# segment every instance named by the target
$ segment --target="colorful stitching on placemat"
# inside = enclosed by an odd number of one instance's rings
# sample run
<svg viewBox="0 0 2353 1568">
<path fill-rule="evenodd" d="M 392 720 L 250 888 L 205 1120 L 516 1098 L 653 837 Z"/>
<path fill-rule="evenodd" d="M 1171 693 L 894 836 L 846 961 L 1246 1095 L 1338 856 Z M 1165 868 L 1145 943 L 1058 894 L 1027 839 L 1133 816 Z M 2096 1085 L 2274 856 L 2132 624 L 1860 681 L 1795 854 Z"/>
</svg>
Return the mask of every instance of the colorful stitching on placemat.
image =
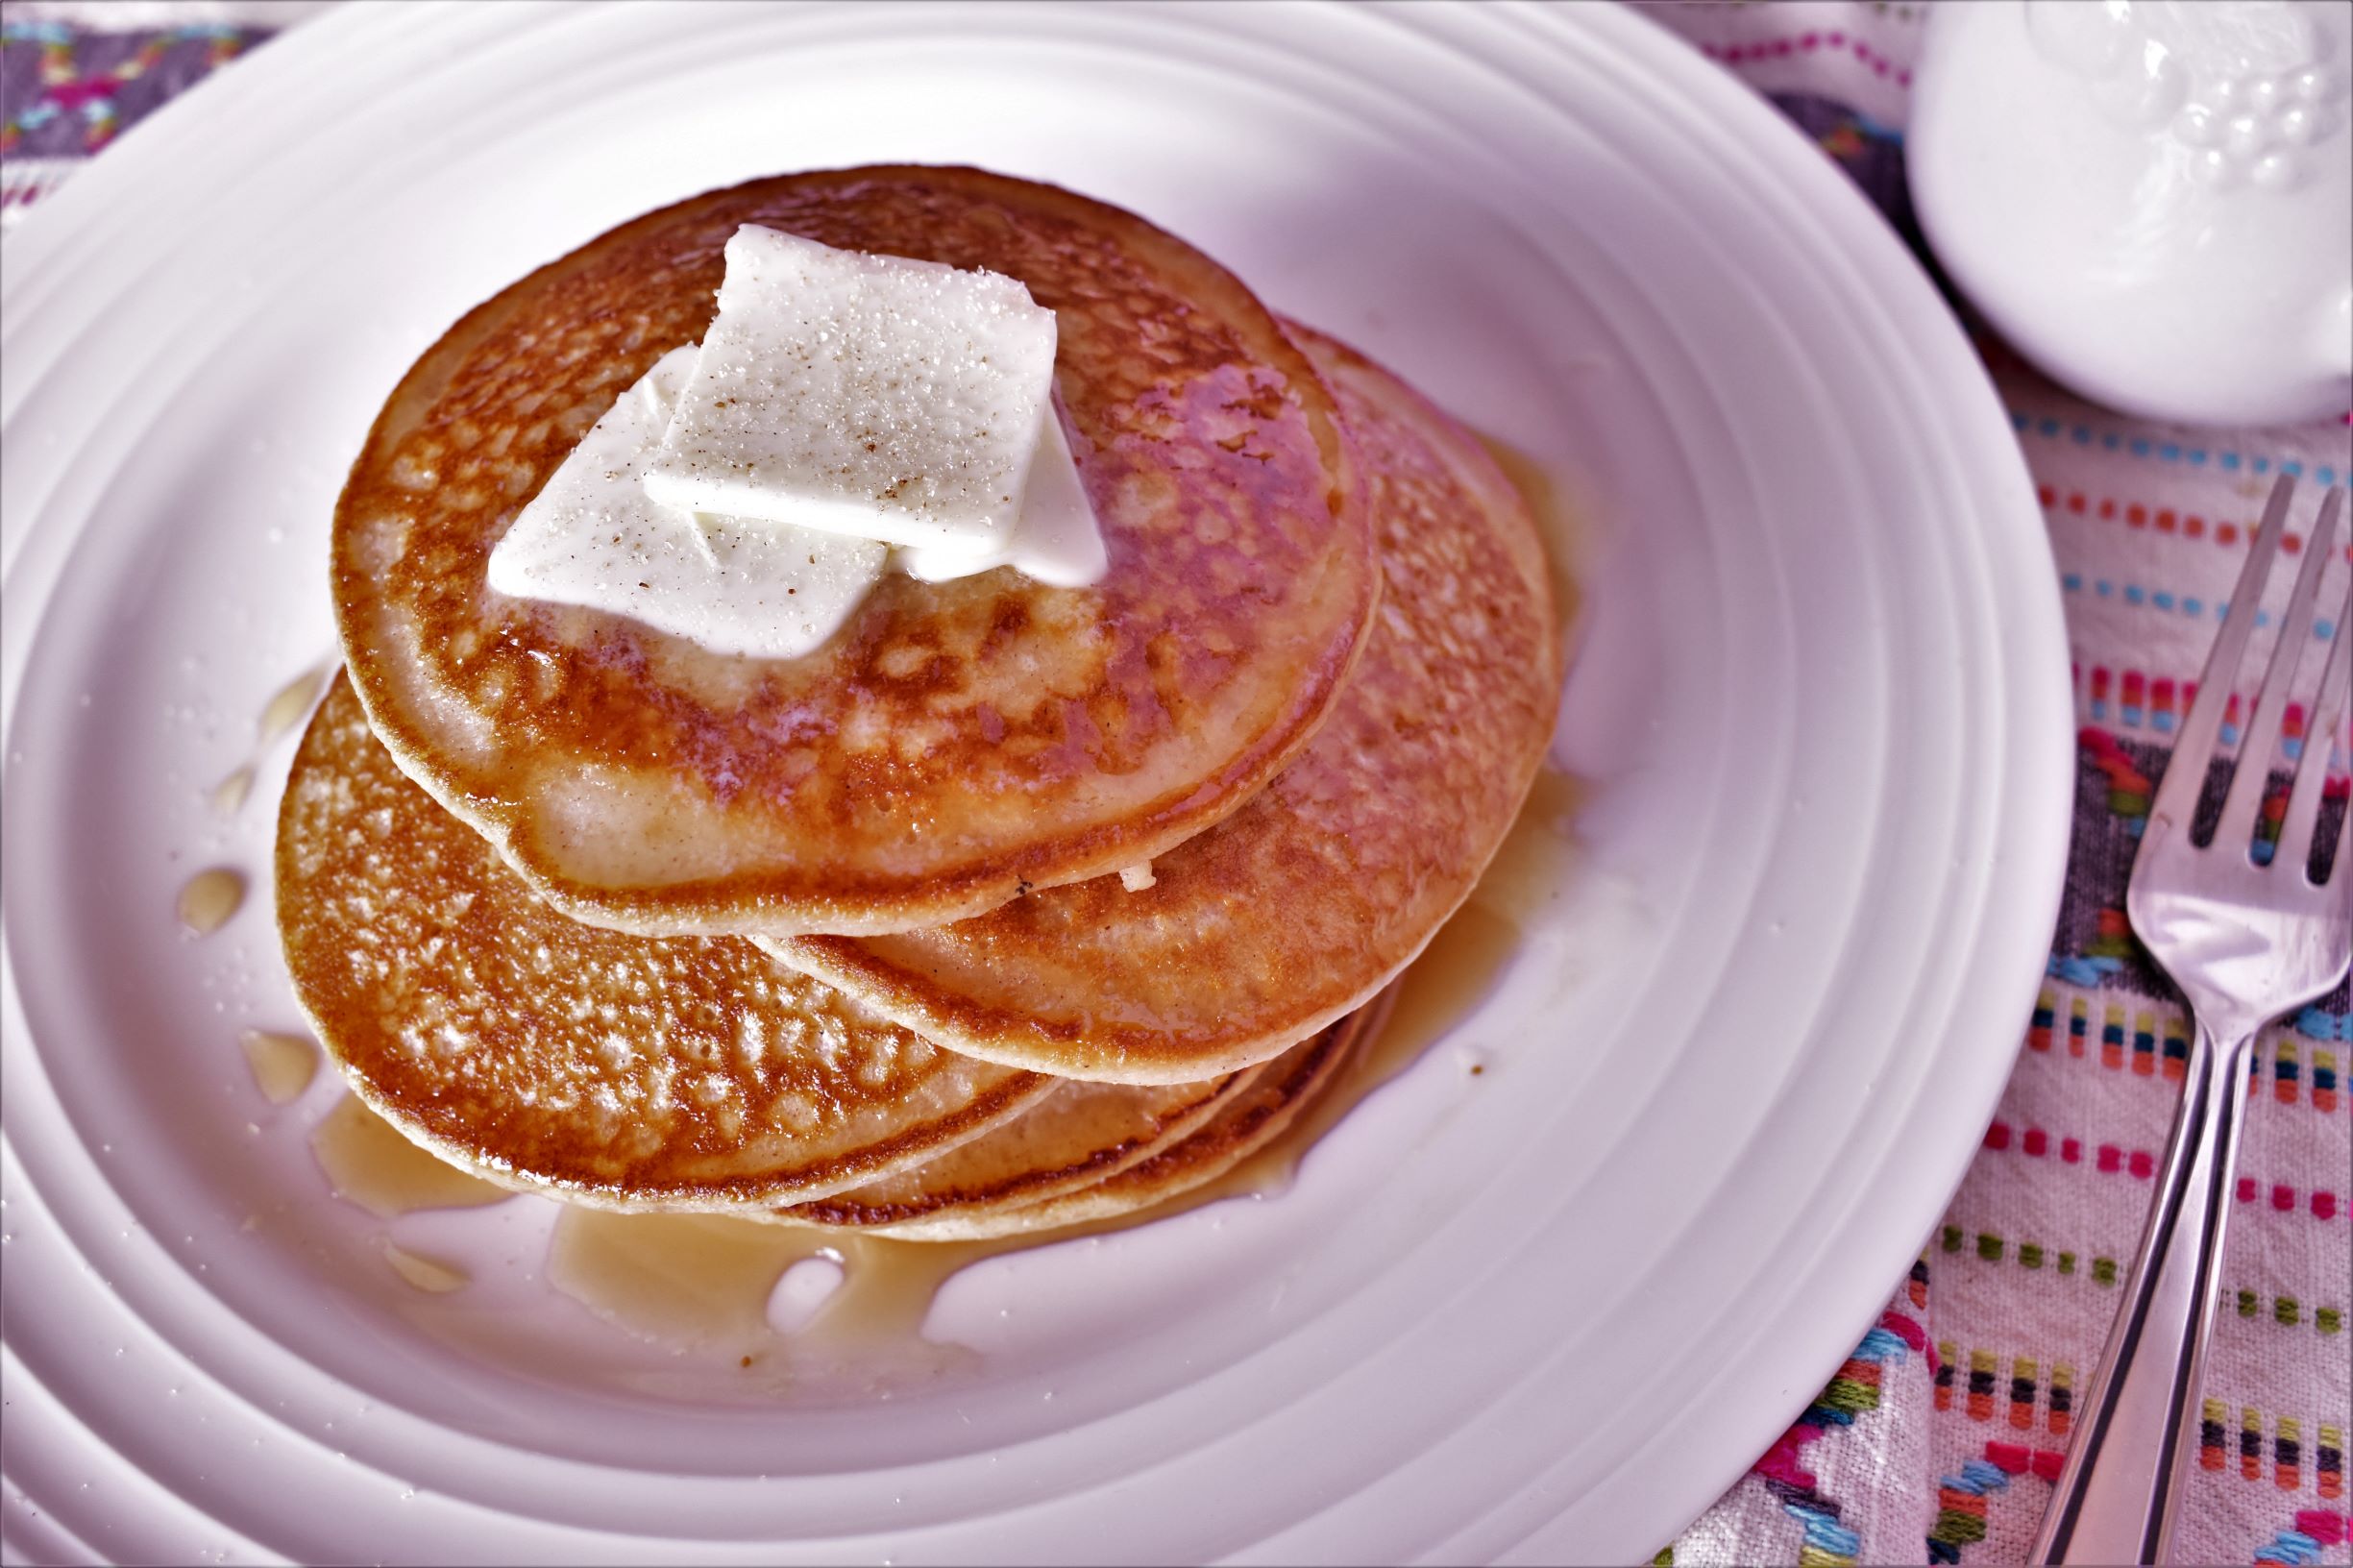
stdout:
<svg viewBox="0 0 2353 1568">
<path fill-rule="evenodd" d="M 2223 472 L 2248 472 L 2260 477 L 2272 472 L 2274 459 L 2267 455 L 2248 456 L 2236 451 L 2188 446 L 2178 442 L 2096 430 L 2080 423 L 2068 423 L 2012 408 L 2009 415 L 2015 430 L 2048 439 L 2065 439 L 2079 447 L 2096 444 L 2106 451 L 2126 453 L 2137 457 L 2194 467 L 2212 465 Z M 2322 486 L 2337 482 L 2337 470 L 2329 464 L 2313 466 L 2310 476 Z M 2277 472 L 2302 478 L 2307 467 L 2300 459 L 2277 459 Z"/>
<path fill-rule="evenodd" d="M 2304 1204 L 2299 1205 L 2297 1190 L 2287 1183 L 2269 1183 L 2267 1189 L 2253 1177 L 2242 1175 L 2238 1178 L 2235 1190 L 2236 1200 L 2242 1204 L 2253 1204 L 2261 1197 L 2267 1197 L 2268 1206 L 2274 1213 L 2292 1213 L 2302 1207 L 2316 1221 L 2330 1222 L 2345 1212 L 2336 1192 L 2326 1189 L 2311 1189 Z"/>
<path fill-rule="evenodd" d="M 2059 1250 L 2055 1255 L 2039 1242 L 2023 1242 L 2013 1252 L 2005 1238 L 1996 1233 L 1974 1232 L 1974 1252 L 1981 1262 L 1999 1262 L 2009 1256 L 2028 1270 L 2041 1269 L 2048 1262 L 2060 1276 L 2071 1277 L 2077 1272 L 2079 1255 L 2071 1250 Z M 1971 1234 L 1956 1224 L 1945 1223 L 1940 1233 L 1940 1248 L 1947 1254 L 1961 1254 L 1970 1243 Z M 2090 1277 L 2100 1286 L 2114 1286 L 2118 1277 L 2118 1264 L 2115 1259 L 2100 1256 L 2091 1259 Z"/>
<path fill-rule="evenodd" d="M 2209 520 L 2198 512 L 2177 513 L 2173 508 L 2091 496 L 2080 490 L 2060 491 L 2049 483 L 2039 484 L 2036 497 L 2043 512 L 2122 522 L 2130 529 L 2145 529 L 2194 540 L 2208 537 Z M 2259 513 L 2240 520 L 2215 520 L 2211 525 L 2213 542 L 2221 548 L 2235 548 L 2243 540 L 2250 546 L 2261 533 Z M 2282 534 L 2281 549 L 2291 555 L 2303 549 L 2304 535 L 2291 529 Z M 2063 587 L 2080 589 L 2083 581 L 2078 575 L 2071 583 L 2063 579 Z M 2223 613 L 2224 605 L 2218 600 L 2212 605 L 2218 620 Z M 2115 590 L 2104 583 L 2097 590 L 2104 598 Z"/>
<path fill-rule="evenodd" d="M 1917 1322 L 1890 1309 L 1868 1334 L 1812 1405 L 1752 1469 L 1804 1530 L 1798 1561 L 1806 1568 L 1851 1568 L 1861 1544 L 1859 1534 L 1841 1522 L 1838 1505 L 1820 1494 L 1817 1478 L 1802 1466 L 1802 1451 L 1828 1427 L 1851 1425 L 1858 1415 L 1879 1408 L 1884 1368 L 1900 1362 L 1908 1350 L 1924 1354 L 1940 1384 L 1946 1371 Z M 1924 1261 L 1916 1262 L 1906 1287 L 1916 1303 L 1924 1300 L 1927 1273 Z"/>
<path fill-rule="evenodd" d="M 2292 1328 L 2300 1326 L 2307 1320 L 2301 1302 L 2292 1296 L 2275 1294 L 2271 1297 L 2269 1312 L 2264 1311 L 2264 1298 L 2254 1288 L 2241 1287 L 2225 1293 L 2224 1299 L 2234 1304 L 2238 1317 L 2248 1320 L 2266 1317 L 2279 1326 Z M 2323 1336 L 2333 1336 L 2343 1330 L 2344 1312 L 2341 1307 L 2326 1306 L 2314 1309 L 2308 1317 L 2312 1327 Z"/>
<path fill-rule="evenodd" d="M 1928 1559 L 1935 1563 L 1959 1563 L 1961 1547 L 1983 1541 L 1987 1534 L 1987 1496 L 2007 1489 L 2013 1477 L 2029 1473 L 2046 1482 L 2055 1482 L 2065 1462 L 2062 1450 L 2030 1449 L 2021 1444 L 1988 1441 L 1982 1458 L 1966 1461 L 1959 1476 L 1943 1477 L 1939 1488 L 1939 1514 L 1926 1538 Z"/>
<path fill-rule="evenodd" d="M 0 126 L 0 153 L 14 152 L 25 135 L 64 114 L 76 114 L 83 121 L 82 151 L 92 154 L 106 146 L 121 129 L 114 99 L 125 86 L 148 74 L 176 43 L 208 40 L 208 70 L 234 57 L 252 37 L 253 31 L 218 25 L 198 25 L 166 30 L 144 41 L 133 55 L 103 71 L 85 75 L 77 63 L 75 33 L 60 23 L 12 23 L 0 31 L 0 42 L 37 44 L 40 50 L 39 73 L 40 94 L 35 103 Z"/>
<path fill-rule="evenodd" d="M 2250 1559 L 2251 1563 L 2292 1565 L 2297 1568 L 2319 1561 L 2322 1549 L 2343 1543 L 2348 1533 L 2349 1517 L 2322 1509 L 2309 1509 L 2297 1511 L 2291 1526 L 2282 1528 L 2270 1542 L 2256 1550 Z"/>
<path fill-rule="evenodd" d="M 2268 1444 L 2268 1479 L 2278 1491 L 2301 1491 L 2305 1478 L 2302 1420 L 2283 1415 L 2273 1422 Z M 2316 1440 L 2311 1455 L 2314 1491 L 2326 1502 L 2343 1497 L 2344 1429 L 2336 1423 L 2316 1423 Z M 2259 1483 L 2267 1479 L 2266 1416 L 2254 1407 L 2242 1407 L 2238 1435 L 2239 1474 L 2243 1480 Z M 2228 1465 L 2227 1404 L 2210 1396 L 2201 1407 L 2199 1464 L 2208 1471 L 2222 1472 Z"/>
<path fill-rule="evenodd" d="M 2305 1104 L 2324 1114 L 2353 1103 L 2342 1094 L 2341 1059 L 2335 1051 L 2314 1046 L 2309 1075 L 2303 1071 L 2298 1040 L 2332 1042 L 2347 1038 L 2348 1017 L 2315 1006 L 2290 1019 L 2270 1038 L 2272 1099 L 2279 1104 Z M 2174 1007 L 2125 1014 L 2119 1000 L 2104 999 L 2098 1062 L 2105 1067 L 2179 1082 L 2188 1054 L 2188 1018 Z M 2069 1056 L 2088 1058 L 2092 1013 L 2090 997 L 2066 997 L 2047 986 L 2039 994 L 2026 1030 L 2026 1048 L 2043 1055 L 2051 1053 L 2064 1009 Z M 2054 957 L 2047 967 L 2050 979 L 2080 989 L 2093 987 L 2123 966 L 2112 957 L 2075 961 Z M 2022 1145 L 2030 1156 L 2045 1152 L 2029 1128 Z M 2259 1050 L 2250 1069 L 2260 1075 L 2262 1057 Z M 2101 923 L 2106 925 L 2111 912 L 2102 911 Z"/>
<path fill-rule="evenodd" d="M 1843 51 L 1879 77 L 1892 77 L 1899 86 L 1909 87 L 1912 72 L 1871 47 L 1866 41 L 1838 30 L 1804 33 L 1780 38 L 1725 45 L 1703 42 L 1699 43 L 1702 53 L 1728 67 L 1826 51 L 1834 55 Z"/>
</svg>

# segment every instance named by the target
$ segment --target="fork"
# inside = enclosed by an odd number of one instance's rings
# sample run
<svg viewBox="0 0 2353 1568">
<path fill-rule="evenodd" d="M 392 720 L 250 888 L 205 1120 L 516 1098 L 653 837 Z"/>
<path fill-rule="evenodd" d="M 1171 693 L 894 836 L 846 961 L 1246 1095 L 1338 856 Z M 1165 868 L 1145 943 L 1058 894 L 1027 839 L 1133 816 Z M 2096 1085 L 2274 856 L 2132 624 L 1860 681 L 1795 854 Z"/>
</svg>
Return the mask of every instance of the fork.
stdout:
<svg viewBox="0 0 2353 1568">
<path fill-rule="evenodd" d="M 2128 885 L 2127 911 L 2134 933 L 2185 995 L 2196 1023 L 2178 1111 L 2132 1273 L 2029 1560 L 2038 1563 L 2161 1563 L 2169 1560 L 2192 1453 L 2243 1118 L 2259 1029 L 2334 989 L 2353 956 L 2353 810 L 2341 826 L 2327 883 L 2315 884 L 2309 870 L 2332 739 L 2353 677 L 2353 593 L 2340 613 L 2283 821 L 2268 864 L 2256 860 L 2253 841 L 2275 742 L 2313 627 L 2315 605 L 2346 492 L 2329 490 L 2313 528 L 2212 840 L 2198 845 L 2192 834 L 2226 707 L 2285 527 L 2295 482 L 2284 476 L 2274 487 L 2149 814 Z"/>
</svg>

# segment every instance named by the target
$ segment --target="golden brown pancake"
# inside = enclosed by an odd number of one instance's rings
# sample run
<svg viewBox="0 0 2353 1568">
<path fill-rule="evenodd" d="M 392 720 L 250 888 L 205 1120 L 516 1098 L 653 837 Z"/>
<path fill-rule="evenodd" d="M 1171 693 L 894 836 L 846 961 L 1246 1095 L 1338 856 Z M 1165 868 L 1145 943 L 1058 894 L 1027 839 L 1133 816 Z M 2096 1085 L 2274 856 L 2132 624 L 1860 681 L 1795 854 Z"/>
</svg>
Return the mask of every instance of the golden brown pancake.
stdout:
<svg viewBox="0 0 2353 1568">
<path fill-rule="evenodd" d="M 1028 890 L 1082 880 L 1161 853 L 1237 809 L 1304 746 L 1328 712 L 1369 627 L 1380 580 L 1336 410 L 1313 366 L 1235 278 L 1137 217 L 1061 190 L 968 169 L 887 167 L 772 178 L 700 196 L 630 222 L 533 274 L 462 319 L 410 370 L 377 421 L 338 503 L 332 540 L 333 592 L 351 674 L 377 731 L 404 771 L 492 841 L 540 894 L 577 919 L 644 934 L 888 932 L 978 914 Z M 1059 316 L 1059 404 L 1110 552 L 1107 576 L 1091 589 L 1047 588 L 1006 569 L 939 585 L 888 576 L 824 649 L 790 662 L 723 657 L 614 615 L 506 599 L 484 585 L 489 549 L 586 429 L 661 353 L 699 338 L 712 315 L 725 239 L 750 222 L 836 245 L 993 270 L 1016 277 Z"/>
<path fill-rule="evenodd" d="M 875 1226 L 872 1233 L 908 1240 L 953 1241 L 1019 1235 L 1114 1219 L 1146 1210 L 1206 1186 L 1271 1143 L 1338 1077 L 1351 1050 L 1383 1021 L 1386 1011 L 1378 1002 L 1317 1033 L 1256 1070 L 1242 1090 L 1224 1099 L 1213 1117 L 1189 1136 L 1105 1178 L 1021 1205 L 993 1204 L 964 1209 L 948 1205 L 917 1219 Z M 1004 1128 L 977 1142 L 1003 1136 Z"/>
<path fill-rule="evenodd" d="M 483 840 L 405 777 L 373 737 L 350 684 L 338 676 L 303 740 L 281 812 L 276 860 L 278 922 L 297 993 L 326 1047 L 360 1097 L 417 1143 L 494 1181 L 604 1208 L 731 1209 L 794 1201 L 870 1181 L 981 1135 L 1044 1097 L 1054 1081 L 946 1053 L 736 939 L 641 939 L 576 923 L 542 904 Z"/>
<path fill-rule="evenodd" d="M 1525 503 L 1475 438 L 1393 376 L 1325 336 L 1298 331 L 1335 390 L 1360 453 L 1387 586 L 1367 649 L 1330 719 L 1299 759 L 1239 811 L 1152 863 L 1153 886 L 1132 892 L 1116 877 L 1036 892 L 981 917 L 935 929 L 867 938 L 801 937 L 764 944 L 944 1046 L 978 1057 L 1066 1076 L 1132 1083 L 1187 1082 L 1266 1060 L 1364 1002 L 1410 961 L 1470 892 L 1528 796 L 1552 729 L 1562 670 L 1544 551 Z"/>
<path fill-rule="evenodd" d="M 901 1226 L 919 1220 L 949 1221 L 951 1230 L 987 1213 L 1008 1211 L 1093 1185 L 1149 1159 L 1196 1132 L 1247 1090 L 1263 1067 L 1251 1067 L 1209 1081 L 1168 1086 L 1137 1086 L 1066 1080 L 1021 1115 L 907 1171 L 782 1211 L 787 1218 L 821 1224 L 862 1227 Z"/>
</svg>

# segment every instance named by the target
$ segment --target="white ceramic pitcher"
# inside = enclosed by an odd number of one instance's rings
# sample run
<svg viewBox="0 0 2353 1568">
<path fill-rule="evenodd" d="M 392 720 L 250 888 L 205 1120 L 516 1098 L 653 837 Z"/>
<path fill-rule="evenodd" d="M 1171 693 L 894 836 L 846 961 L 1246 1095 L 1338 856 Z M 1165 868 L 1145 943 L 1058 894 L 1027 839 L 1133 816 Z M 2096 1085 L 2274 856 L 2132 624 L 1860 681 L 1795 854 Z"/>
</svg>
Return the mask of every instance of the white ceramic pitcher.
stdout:
<svg viewBox="0 0 2353 1568">
<path fill-rule="evenodd" d="M 2343 416 L 2353 397 L 2353 0 L 1978 0 L 1937 7 L 1917 70 L 1907 155 L 1914 198 L 1924 231 L 1955 282 L 2020 351 L 2085 396 L 2118 409 L 2162 419 L 2209 424 L 2273 424 Z"/>
</svg>

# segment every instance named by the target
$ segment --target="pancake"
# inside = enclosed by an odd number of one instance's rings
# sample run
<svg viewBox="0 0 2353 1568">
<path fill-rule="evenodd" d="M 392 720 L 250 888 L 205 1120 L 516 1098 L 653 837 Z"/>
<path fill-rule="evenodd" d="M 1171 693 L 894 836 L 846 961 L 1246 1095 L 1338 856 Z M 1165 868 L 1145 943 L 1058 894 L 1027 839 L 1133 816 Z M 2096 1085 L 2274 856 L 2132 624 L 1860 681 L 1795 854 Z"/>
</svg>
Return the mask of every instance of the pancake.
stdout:
<svg viewBox="0 0 2353 1568">
<path fill-rule="evenodd" d="M 968 1211 L 947 1207 L 909 1222 L 874 1226 L 871 1233 L 905 1240 L 956 1241 L 1022 1235 L 1116 1219 L 1164 1204 L 1214 1181 L 1273 1142 L 1337 1079 L 1351 1050 L 1382 1025 L 1387 1010 L 1378 1002 L 1320 1031 L 1255 1071 L 1241 1091 L 1224 1100 L 1214 1116 L 1193 1134 L 1106 1178 L 1028 1204 L 988 1206 Z M 1017 1121 L 979 1141 L 1004 1136 Z"/>
<path fill-rule="evenodd" d="M 427 1150 L 502 1185 L 602 1207 L 727 1211 L 801 1199 L 858 1185 L 929 1158 L 1017 1115 L 1054 1089 L 1053 1080 L 945 1053 L 737 939 L 640 939 L 576 923 L 539 902 L 480 838 L 403 775 L 374 738 L 350 684 L 338 675 L 301 743 L 280 818 L 276 858 L 278 924 L 297 994 L 326 1048 L 360 1098 Z"/>
<path fill-rule="evenodd" d="M 332 585 L 344 652 L 375 729 L 404 771 L 491 841 L 545 898 L 579 919 L 650 935 L 893 931 L 973 916 L 1032 889 L 1086 879 L 1158 855 L 1236 810 L 1304 746 L 1326 716 L 1369 629 L 1380 580 L 1337 412 L 1312 364 L 1239 282 L 1199 254 L 1132 215 L 1057 189 L 967 169 L 893 167 L 778 177 L 699 196 L 624 225 L 524 280 L 465 317 L 418 361 L 387 402 L 350 475 L 332 527 Z M 938 585 L 887 576 L 823 649 L 787 662 L 716 655 L 625 618 L 498 596 L 484 582 L 489 549 L 587 429 L 665 351 L 699 339 L 712 316 L 724 241 L 750 222 L 836 245 L 993 270 L 1018 279 L 1058 316 L 1060 411 L 1110 551 L 1107 575 L 1090 589 L 1046 588 L 1006 568 Z"/>
<path fill-rule="evenodd" d="M 1361 460 L 1387 587 L 1367 649 L 1329 721 L 1297 761 L 1235 815 L 1153 862 L 1149 888 L 1108 878 L 1034 893 L 987 915 L 940 928 L 870 938 L 802 937 L 767 943 L 772 951 L 954 1051 L 1059 1075 L 1130 1083 L 1192 1081 L 1266 1060 L 1365 1002 L 1405 967 L 1468 894 L 1528 796 L 1552 729 L 1562 673 L 1545 553 L 1526 504 L 1475 438 L 1388 373 L 1325 336 L 1299 332 L 1336 394 Z"/>
<path fill-rule="evenodd" d="M 1262 1068 L 1254 1067 L 1208 1081 L 1169 1086 L 1142 1086 L 1064 1081 L 1047 1096 L 1019 1115 L 907 1171 L 782 1211 L 785 1217 L 816 1224 L 850 1227 L 906 1226 L 918 1220 L 962 1223 L 1077 1190 L 1140 1164 L 1196 1132 L 1246 1090 Z"/>
</svg>

